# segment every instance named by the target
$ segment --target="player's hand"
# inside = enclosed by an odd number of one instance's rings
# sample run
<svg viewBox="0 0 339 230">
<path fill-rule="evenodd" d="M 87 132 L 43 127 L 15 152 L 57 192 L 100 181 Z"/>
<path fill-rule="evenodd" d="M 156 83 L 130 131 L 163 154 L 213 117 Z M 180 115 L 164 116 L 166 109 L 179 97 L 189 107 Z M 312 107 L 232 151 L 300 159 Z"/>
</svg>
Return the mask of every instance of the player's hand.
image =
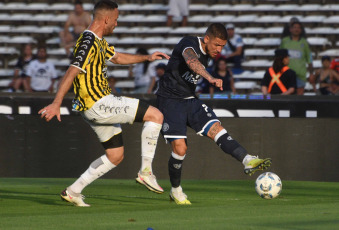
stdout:
<svg viewBox="0 0 339 230">
<path fill-rule="evenodd" d="M 220 88 L 221 91 L 223 91 L 222 84 L 223 86 L 223 81 L 220 79 L 213 78 L 209 80 L 209 83 L 219 88 Z"/>
<path fill-rule="evenodd" d="M 48 122 L 55 116 L 57 116 L 57 120 L 58 119 L 60 123 L 61 121 L 60 110 L 60 106 L 57 105 L 52 103 L 52 104 L 49 105 L 45 107 L 38 112 L 38 114 L 42 114 L 41 115 L 42 120 L 43 118 Z"/>
<path fill-rule="evenodd" d="M 149 56 L 148 61 L 151 61 L 160 60 L 164 58 L 168 59 L 170 58 L 167 54 L 157 51 L 155 52 L 150 55 Z"/>
</svg>

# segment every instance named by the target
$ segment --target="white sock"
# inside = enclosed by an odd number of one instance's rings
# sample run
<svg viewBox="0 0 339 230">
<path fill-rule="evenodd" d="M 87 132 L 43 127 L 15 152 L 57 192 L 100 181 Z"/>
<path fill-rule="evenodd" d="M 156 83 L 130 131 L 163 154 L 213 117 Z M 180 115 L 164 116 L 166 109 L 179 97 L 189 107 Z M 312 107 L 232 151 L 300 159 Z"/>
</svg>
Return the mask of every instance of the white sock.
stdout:
<svg viewBox="0 0 339 230">
<path fill-rule="evenodd" d="M 244 157 L 244 158 L 242 162 L 245 167 L 251 159 L 252 161 L 252 159 L 256 157 L 248 154 Z"/>
<path fill-rule="evenodd" d="M 154 156 L 156 148 L 159 135 L 162 125 L 149 121 L 148 121 L 144 123 L 144 124 L 141 135 L 141 150 L 142 154 L 141 155 L 142 159 L 140 172 L 147 168 L 152 172 L 152 163 Z"/>
<path fill-rule="evenodd" d="M 83 173 L 79 179 L 75 181 L 72 185 L 68 187 L 72 192 L 77 193 L 81 193 L 82 190 L 88 185 L 112 169 L 116 167 L 115 165 L 110 162 L 106 155 L 104 155 L 99 158 L 91 163 L 90 167 Z"/>
</svg>

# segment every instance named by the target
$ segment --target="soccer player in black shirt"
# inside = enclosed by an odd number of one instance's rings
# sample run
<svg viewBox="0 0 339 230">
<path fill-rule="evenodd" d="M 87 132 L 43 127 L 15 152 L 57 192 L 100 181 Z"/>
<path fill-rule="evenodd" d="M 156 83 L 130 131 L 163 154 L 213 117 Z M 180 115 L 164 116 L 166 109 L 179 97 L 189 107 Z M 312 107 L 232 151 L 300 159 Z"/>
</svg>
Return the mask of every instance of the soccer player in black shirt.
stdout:
<svg viewBox="0 0 339 230">
<path fill-rule="evenodd" d="M 213 23 L 207 29 L 204 37 L 196 37 L 188 36 L 183 38 L 175 47 L 166 69 L 165 75 L 160 79 L 159 86 L 156 92 L 157 98 L 157 106 L 164 116 L 164 121 L 162 129 L 162 133 L 167 141 L 171 143 L 172 149 L 171 156 L 168 163 L 170 180 L 172 187 L 170 194 L 171 199 L 181 205 L 187 205 L 191 204 L 186 195 L 180 186 L 182 165 L 187 150 L 186 137 L 187 125 L 195 130 L 199 136 L 206 136 L 215 141 L 220 148 L 226 153 L 231 155 L 244 164 L 245 168 L 244 172 L 250 175 L 256 171 L 265 169 L 270 166 L 271 162 L 270 158 L 262 159 L 248 154 L 244 148 L 227 133 L 226 129 L 222 127 L 218 119 L 213 110 L 196 97 L 195 90 L 198 79 L 202 77 L 208 80 L 210 84 L 214 85 L 222 90 L 222 80 L 213 78 L 206 70 L 209 58 L 214 58 L 219 54 L 226 43 L 228 38 L 226 29 L 221 23 Z"/>
</svg>

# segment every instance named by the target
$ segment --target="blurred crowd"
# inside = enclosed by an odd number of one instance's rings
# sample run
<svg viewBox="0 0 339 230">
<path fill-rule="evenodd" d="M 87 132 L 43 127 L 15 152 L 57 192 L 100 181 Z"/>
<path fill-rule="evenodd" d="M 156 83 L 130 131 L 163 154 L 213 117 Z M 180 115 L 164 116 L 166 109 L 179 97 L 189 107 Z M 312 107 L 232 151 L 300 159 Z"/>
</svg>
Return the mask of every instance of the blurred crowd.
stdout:
<svg viewBox="0 0 339 230">
<path fill-rule="evenodd" d="M 305 29 L 297 17 L 292 17 L 283 29 L 281 43 L 275 52 L 272 66 L 266 70 L 261 82 L 261 91 L 262 95 L 272 94 L 293 95 L 291 94 L 301 95 L 305 94 L 305 87 L 307 83 L 312 85 L 314 93 L 320 95 L 339 95 L 339 56 L 332 59 L 328 56 L 321 57 L 322 65 L 320 69 L 314 69 L 312 65 L 312 52 L 307 42 Z M 13 79 L 9 86 L 11 92 L 55 92 L 58 86 L 57 75 L 54 65 L 47 60 L 46 46 L 40 43 L 37 48 L 37 53 L 33 53 L 33 45 L 25 44 L 15 66 Z M 229 38 L 221 53 L 215 59 L 210 61 L 208 70 L 212 76 L 223 80 L 223 91 L 209 84 L 205 79 L 201 78 L 198 83 L 197 94 L 210 94 L 212 98 L 214 94 L 236 94 L 235 81 L 234 74 L 240 74 L 244 71 L 242 65 L 244 58 L 245 45 L 241 36 L 237 34 L 235 26 L 230 23 L 225 23 Z M 147 62 L 131 65 L 128 72 L 128 77 L 134 80 L 134 89 L 127 91 L 131 93 L 151 94 L 156 90 L 157 82 L 164 74 L 166 70 L 166 61 L 157 61 L 153 63 Z M 84 10 L 81 0 L 74 3 L 74 11 L 70 13 L 63 29 L 59 34 L 61 42 L 60 46 L 65 49 L 67 57 L 73 59 L 72 48 L 81 33 L 88 27 L 91 20 L 90 14 Z M 187 26 L 189 11 L 189 1 L 170 0 L 166 26 L 172 27 L 174 17 L 182 17 L 181 26 Z M 113 76 L 108 76 L 108 81 L 114 93 L 127 93 L 115 87 L 118 80 Z M 147 49 L 143 47 L 138 47 L 137 54 L 148 54 Z"/>
</svg>

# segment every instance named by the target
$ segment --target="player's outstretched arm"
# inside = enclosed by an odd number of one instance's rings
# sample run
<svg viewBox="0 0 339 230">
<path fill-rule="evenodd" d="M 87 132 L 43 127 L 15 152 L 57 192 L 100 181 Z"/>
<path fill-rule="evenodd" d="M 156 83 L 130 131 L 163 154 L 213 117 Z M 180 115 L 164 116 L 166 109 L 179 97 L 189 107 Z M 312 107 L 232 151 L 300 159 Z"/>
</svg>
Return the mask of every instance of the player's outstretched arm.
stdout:
<svg viewBox="0 0 339 230">
<path fill-rule="evenodd" d="M 214 85 L 222 90 L 223 90 L 222 85 L 222 80 L 220 79 L 213 78 L 206 70 L 202 63 L 199 60 L 197 55 L 192 48 L 188 48 L 183 52 L 183 56 L 189 68 L 197 74 L 203 77 L 208 80 L 210 84 Z"/>
<path fill-rule="evenodd" d="M 60 108 L 64 97 L 69 90 L 75 77 L 78 75 L 81 70 L 79 68 L 72 66 L 70 66 L 62 79 L 58 90 L 56 95 L 55 98 L 51 104 L 45 107 L 38 112 L 38 114 L 41 114 L 41 118 L 45 118 L 48 123 L 55 115 L 59 121 L 61 121 L 60 112 Z"/>
<path fill-rule="evenodd" d="M 116 52 L 114 56 L 110 59 L 111 62 L 115 64 L 129 64 L 140 63 L 146 61 L 152 61 L 159 60 L 164 58 L 169 59 L 169 56 L 164 53 L 160 52 L 157 51 L 149 55 L 141 55 L 124 53 L 120 53 Z"/>
</svg>

